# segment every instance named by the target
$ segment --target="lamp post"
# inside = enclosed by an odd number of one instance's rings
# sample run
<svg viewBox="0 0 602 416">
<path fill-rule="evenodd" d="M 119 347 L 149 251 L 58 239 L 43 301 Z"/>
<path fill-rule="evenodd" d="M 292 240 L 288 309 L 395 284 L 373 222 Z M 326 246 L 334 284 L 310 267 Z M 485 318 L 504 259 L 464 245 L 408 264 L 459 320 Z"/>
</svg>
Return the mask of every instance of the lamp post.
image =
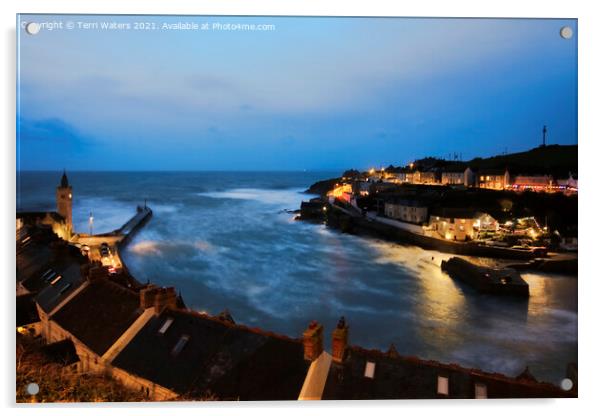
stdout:
<svg viewBox="0 0 602 416">
<path fill-rule="evenodd" d="M 94 218 L 92 212 L 90 212 L 89 221 L 89 233 L 91 237 L 93 234 L 93 228 Z"/>
</svg>

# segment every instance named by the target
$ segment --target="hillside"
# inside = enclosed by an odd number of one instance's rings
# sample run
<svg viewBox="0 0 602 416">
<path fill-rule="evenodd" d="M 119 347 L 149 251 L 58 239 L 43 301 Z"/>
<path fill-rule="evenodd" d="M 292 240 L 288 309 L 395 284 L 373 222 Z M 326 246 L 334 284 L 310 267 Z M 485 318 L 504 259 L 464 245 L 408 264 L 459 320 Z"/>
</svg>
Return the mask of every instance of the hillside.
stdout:
<svg viewBox="0 0 602 416">
<path fill-rule="evenodd" d="M 508 168 L 511 173 L 517 172 L 524 173 L 549 173 L 559 177 L 566 177 L 570 171 L 576 178 L 578 171 L 578 145 L 549 145 L 544 147 L 539 147 L 523 152 L 497 156 L 486 158 L 476 158 L 466 163 L 472 168 L 482 169 L 485 168 Z"/>
</svg>

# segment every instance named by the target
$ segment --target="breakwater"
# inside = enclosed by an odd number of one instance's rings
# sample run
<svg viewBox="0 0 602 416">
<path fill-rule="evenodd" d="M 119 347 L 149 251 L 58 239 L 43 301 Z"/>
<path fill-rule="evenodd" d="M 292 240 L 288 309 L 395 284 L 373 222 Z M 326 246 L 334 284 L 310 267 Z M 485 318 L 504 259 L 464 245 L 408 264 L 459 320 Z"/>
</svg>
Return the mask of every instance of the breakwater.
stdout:
<svg viewBox="0 0 602 416">
<path fill-rule="evenodd" d="M 130 242 L 132 238 L 135 234 L 145 223 L 149 221 L 152 216 L 152 210 L 146 206 L 137 206 L 137 213 L 119 229 L 114 232 L 124 237 L 118 243 L 120 249 L 122 248 Z"/>
<path fill-rule="evenodd" d="M 417 234 L 373 220 L 367 217 L 351 215 L 347 212 L 331 206 L 324 213 L 327 225 L 352 234 L 365 235 L 384 239 L 402 244 L 408 244 L 431 250 L 461 255 L 480 257 L 503 258 L 517 260 L 532 260 L 537 256 L 533 251 L 480 245 L 472 242 L 463 243 L 433 238 Z"/>
</svg>

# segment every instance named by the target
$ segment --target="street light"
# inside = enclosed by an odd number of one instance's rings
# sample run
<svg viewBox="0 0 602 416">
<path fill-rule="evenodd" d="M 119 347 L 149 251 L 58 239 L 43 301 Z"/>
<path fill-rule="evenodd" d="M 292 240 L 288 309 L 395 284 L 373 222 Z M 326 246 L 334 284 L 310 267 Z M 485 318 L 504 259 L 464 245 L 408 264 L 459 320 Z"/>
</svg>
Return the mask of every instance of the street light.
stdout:
<svg viewBox="0 0 602 416">
<path fill-rule="evenodd" d="M 89 233 L 92 237 L 93 233 L 93 228 L 94 218 L 92 212 L 90 212 L 89 221 Z"/>
</svg>

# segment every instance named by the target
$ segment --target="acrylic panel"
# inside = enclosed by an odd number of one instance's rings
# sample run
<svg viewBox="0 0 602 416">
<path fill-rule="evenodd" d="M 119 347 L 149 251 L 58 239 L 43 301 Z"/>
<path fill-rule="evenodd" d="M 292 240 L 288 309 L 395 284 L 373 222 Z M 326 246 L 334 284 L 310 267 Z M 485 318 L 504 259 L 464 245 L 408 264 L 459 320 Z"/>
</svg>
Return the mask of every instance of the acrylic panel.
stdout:
<svg viewBox="0 0 602 416">
<path fill-rule="evenodd" d="M 17 16 L 16 398 L 18 402 L 122 401 L 458 399 L 577 397 L 577 202 L 578 198 L 577 127 L 577 19 L 99 15 L 22 15 Z"/>
</svg>

